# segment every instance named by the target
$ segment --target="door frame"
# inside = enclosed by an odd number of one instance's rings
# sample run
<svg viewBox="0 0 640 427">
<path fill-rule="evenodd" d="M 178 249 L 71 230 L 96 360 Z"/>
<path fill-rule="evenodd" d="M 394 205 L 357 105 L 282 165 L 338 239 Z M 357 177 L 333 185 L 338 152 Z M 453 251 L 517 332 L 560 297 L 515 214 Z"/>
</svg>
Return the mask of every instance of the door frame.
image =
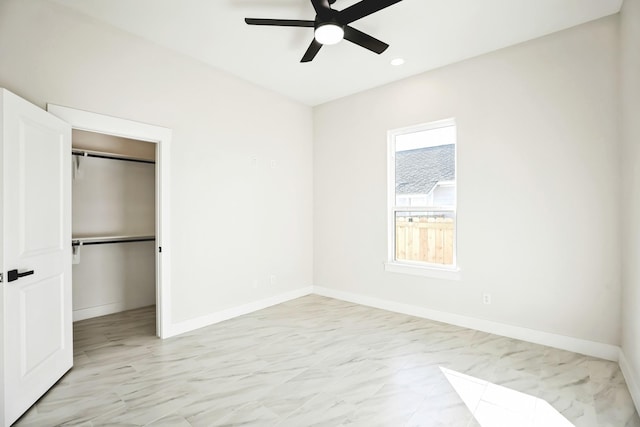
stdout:
<svg viewBox="0 0 640 427">
<path fill-rule="evenodd" d="M 161 338 L 170 337 L 171 315 L 171 286 L 170 216 L 170 190 L 169 170 L 170 144 L 172 136 L 171 129 L 115 117 L 47 103 L 47 111 L 67 122 L 75 129 L 156 143 L 156 239 L 155 243 L 156 259 L 156 335 Z"/>
</svg>

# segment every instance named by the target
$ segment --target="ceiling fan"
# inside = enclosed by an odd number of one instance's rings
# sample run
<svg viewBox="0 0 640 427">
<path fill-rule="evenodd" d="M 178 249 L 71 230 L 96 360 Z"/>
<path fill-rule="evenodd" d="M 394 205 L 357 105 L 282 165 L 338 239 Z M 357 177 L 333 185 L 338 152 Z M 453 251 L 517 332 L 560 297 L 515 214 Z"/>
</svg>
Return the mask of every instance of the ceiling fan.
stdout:
<svg viewBox="0 0 640 427">
<path fill-rule="evenodd" d="M 401 1 L 402 0 L 363 0 L 341 11 L 332 9 L 331 5 L 337 0 L 310 0 L 316 12 L 315 20 L 273 19 L 267 19 L 245 18 L 245 22 L 250 25 L 282 26 L 289 27 L 307 27 L 314 28 L 314 38 L 300 62 L 309 62 L 313 60 L 323 45 L 335 44 L 344 39 L 376 53 L 380 54 L 387 49 L 389 45 L 375 38 L 352 27 L 349 24 Z"/>
</svg>

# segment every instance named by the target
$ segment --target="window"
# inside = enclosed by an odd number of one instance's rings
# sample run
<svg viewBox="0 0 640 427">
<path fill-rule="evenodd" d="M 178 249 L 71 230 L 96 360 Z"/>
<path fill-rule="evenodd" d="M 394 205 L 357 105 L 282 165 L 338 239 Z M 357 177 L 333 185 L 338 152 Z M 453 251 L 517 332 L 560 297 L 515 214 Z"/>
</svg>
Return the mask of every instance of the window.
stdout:
<svg viewBox="0 0 640 427">
<path fill-rule="evenodd" d="M 389 131 L 389 261 L 386 266 L 408 266 L 448 270 L 456 270 L 456 127 L 453 118 L 423 125 Z M 398 271 L 392 268 L 387 270 Z"/>
</svg>

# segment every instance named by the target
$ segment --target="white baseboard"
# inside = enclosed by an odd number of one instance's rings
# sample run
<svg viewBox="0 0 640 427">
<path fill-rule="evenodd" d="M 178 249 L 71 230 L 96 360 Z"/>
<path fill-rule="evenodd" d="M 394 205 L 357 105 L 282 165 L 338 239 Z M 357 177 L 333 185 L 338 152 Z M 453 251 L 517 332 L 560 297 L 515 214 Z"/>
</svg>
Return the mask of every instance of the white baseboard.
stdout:
<svg viewBox="0 0 640 427">
<path fill-rule="evenodd" d="M 301 297 L 311 294 L 314 288 L 309 286 L 284 293 L 260 300 L 227 309 L 196 318 L 172 324 L 168 332 L 164 338 L 168 338 L 177 335 L 188 332 L 226 320 L 250 313 Z"/>
<path fill-rule="evenodd" d="M 328 288 L 313 286 L 313 293 L 345 301 L 395 312 L 442 322 L 498 335 L 530 342 L 612 361 L 618 361 L 620 350 L 617 346 L 525 328 L 482 319 L 429 309 L 422 307 L 385 300 L 360 294 L 345 292 Z"/>
<path fill-rule="evenodd" d="M 153 303 L 140 306 L 128 306 L 123 302 L 118 302 L 99 306 L 82 309 L 74 310 L 73 313 L 73 322 L 106 315 L 120 312 L 144 306 L 153 304 Z"/>
<path fill-rule="evenodd" d="M 637 410 L 640 412 L 640 377 L 633 367 L 628 362 L 623 350 L 620 348 L 619 360 L 619 364 L 624 377 L 628 388 Z"/>
<path fill-rule="evenodd" d="M 256 301 L 171 325 L 170 329 L 164 338 L 177 335 L 233 318 L 314 293 L 320 295 L 354 303 L 455 325 L 565 350 L 618 362 L 621 354 L 619 347 L 612 345 L 505 324 L 493 321 L 429 309 L 422 307 L 385 300 L 364 295 L 315 286 L 311 286 L 291 291 L 261 300 Z M 626 377 L 634 378 L 630 372 L 629 364 L 624 369 L 620 364 Z M 637 391 L 634 397 L 634 401 L 638 400 Z M 628 381 L 630 389 L 632 388 L 631 381 Z"/>
</svg>

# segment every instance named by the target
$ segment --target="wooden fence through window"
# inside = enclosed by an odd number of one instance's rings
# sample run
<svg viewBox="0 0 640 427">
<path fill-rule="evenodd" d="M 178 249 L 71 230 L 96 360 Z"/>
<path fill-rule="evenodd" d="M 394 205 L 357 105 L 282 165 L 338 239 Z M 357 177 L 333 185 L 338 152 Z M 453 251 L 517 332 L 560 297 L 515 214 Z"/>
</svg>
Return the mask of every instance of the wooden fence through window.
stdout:
<svg viewBox="0 0 640 427">
<path fill-rule="evenodd" d="M 415 216 L 411 217 L 396 217 L 396 260 L 417 261 L 447 265 L 453 265 L 454 245 L 454 221 L 450 218 L 427 216 Z"/>
</svg>

